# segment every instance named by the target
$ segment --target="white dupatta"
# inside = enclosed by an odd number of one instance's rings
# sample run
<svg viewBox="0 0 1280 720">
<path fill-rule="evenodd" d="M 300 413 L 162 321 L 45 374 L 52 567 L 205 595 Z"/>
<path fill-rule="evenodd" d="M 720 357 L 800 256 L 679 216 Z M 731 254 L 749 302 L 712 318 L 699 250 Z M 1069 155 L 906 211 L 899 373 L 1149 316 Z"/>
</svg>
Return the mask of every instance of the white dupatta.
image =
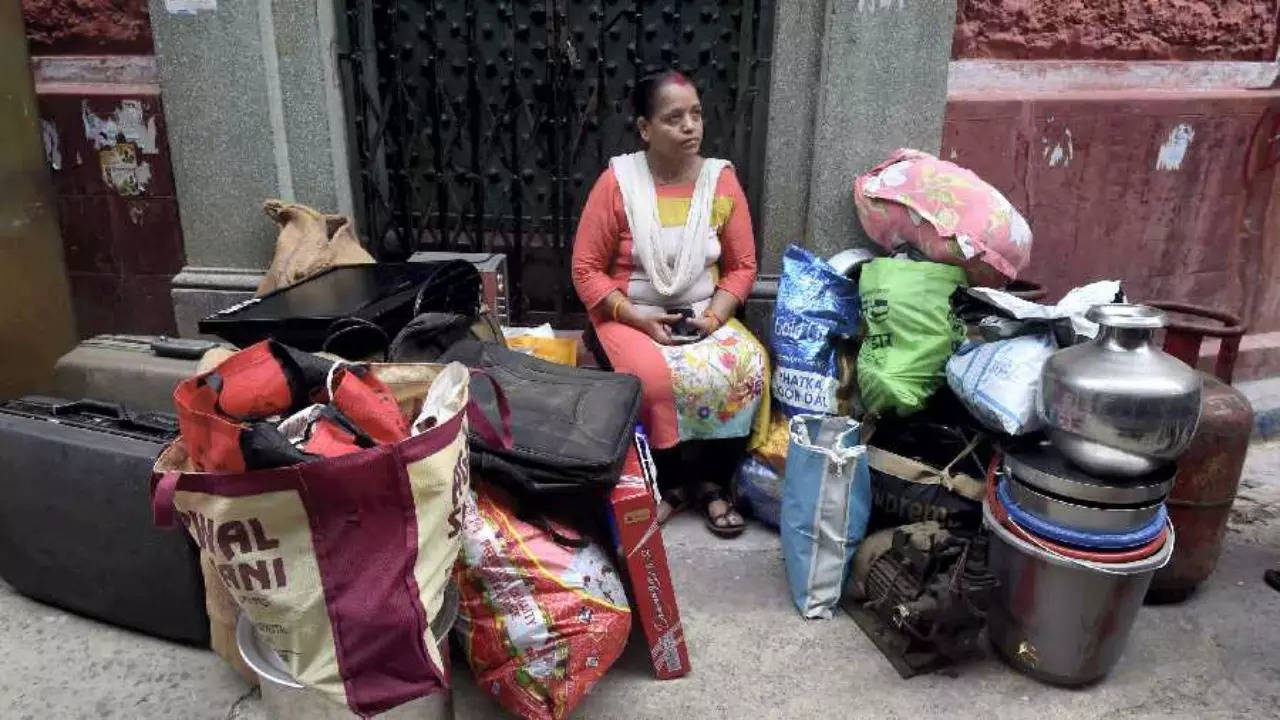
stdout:
<svg viewBox="0 0 1280 720">
<path fill-rule="evenodd" d="M 674 252 L 664 251 L 656 190 L 644 150 L 634 153 L 613 157 L 610 162 L 619 186 L 634 245 L 633 251 L 656 291 L 666 297 L 678 296 L 689 290 L 705 271 L 706 253 L 705 240 L 711 231 L 712 207 L 716 185 L 721 171 L 731 164 L 723 159 L 704 158 L 694 189 L 687 218 Z"/>
</svg>

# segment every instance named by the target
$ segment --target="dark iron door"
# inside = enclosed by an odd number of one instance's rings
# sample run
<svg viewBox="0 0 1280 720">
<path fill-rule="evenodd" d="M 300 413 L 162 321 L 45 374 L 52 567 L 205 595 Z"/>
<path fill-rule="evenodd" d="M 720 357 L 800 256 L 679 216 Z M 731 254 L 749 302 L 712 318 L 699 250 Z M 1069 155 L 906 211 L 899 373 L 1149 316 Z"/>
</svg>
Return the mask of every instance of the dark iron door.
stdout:
<svg viewBox="0 0 1280 720">
<path fill-rule="evenodd" d="M 344 79 L 359 170 L 360 227 L 379 258 L 400 258 L 415 250 L 507 253 L 513 316 L 526 323 L 551 321 L 568 327 L 582 323 L 582 310 L 570 282 L 569 263 L 578 214 L 593 183 L 612 155 L 637 149 L 628 97 L 636 78 L 659 67 L 672 66 L 691 76 L 702 92 L 706 124 L 704 154 L 733 160 L 752 200 L 758 196 L 762 161 L 773 0 L 732 0 L 728 2 L 609 0 L 347 0 L 344 35 L 347 43 Z"/>
</svg>

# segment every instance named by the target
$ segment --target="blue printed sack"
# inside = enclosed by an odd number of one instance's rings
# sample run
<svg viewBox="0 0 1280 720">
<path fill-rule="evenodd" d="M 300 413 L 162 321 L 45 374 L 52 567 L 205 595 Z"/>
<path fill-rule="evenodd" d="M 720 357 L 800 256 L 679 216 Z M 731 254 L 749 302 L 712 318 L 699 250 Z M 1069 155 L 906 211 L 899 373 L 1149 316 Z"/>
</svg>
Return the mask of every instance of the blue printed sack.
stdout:
<svg viewBox="0 0 1280 720">
<path fill-rule="evenodd" d="M 772 338 L 775 366 L 771 390 L 779 408 L 789 417 L 802 413 L 840 414 L 839 391 L 841 384 L 839 342 L 857 335 L 860 318 L 858 287 L 854 281 L 841 275 L 825 261 L 802 248 L 792 245 L 784 253 L 782 274 L 779 284 Z"/>
</svg>

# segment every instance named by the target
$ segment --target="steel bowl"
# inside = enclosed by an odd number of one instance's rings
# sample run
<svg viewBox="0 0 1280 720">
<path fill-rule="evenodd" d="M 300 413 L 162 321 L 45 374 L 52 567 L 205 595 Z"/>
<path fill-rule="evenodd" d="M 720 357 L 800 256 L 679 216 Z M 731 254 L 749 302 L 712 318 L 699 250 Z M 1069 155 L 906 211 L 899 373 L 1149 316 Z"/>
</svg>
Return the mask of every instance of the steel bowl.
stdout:
<svg viewBox="0 0 1280 720">
<path fill-rule="evenodd" d="M 269 645 L 261 641 L 247 615 L 241 613 L 236 628 L 237 645 L 242 658 L 258 676 L 262 700 L 270 720 L 349 720 L 361 717 L 344 707 L 299 683 L 289 672 L 284 663 Z M 450 690 L 445 689 L 436 693 L 407 702 L 375 717 L 384 720 L 443 720 L 454 717 Z M 459 598 L 456 586 L 451 582 L 446 588 L 441 609 L 431 623 L 433 634 L 439 638 L 441 653 L 447 655 L 449 632 L 457 618 Z"/>
<path fill-rule="evenodd" d="M 1163 497 L 1153 503 L 1138 506 L 1124 507 L 1080 504 L 1067 501 L 1038 491 L 1016 477 L 1012 477 L 1009 486 L 1010 495 L 1015 503 L 1026 512 L 1048 523 L 1081 532 L 1114 534 L 1132 532 L 1149 526 L 1155 519 L 1163 502 Z"/>
</svg>

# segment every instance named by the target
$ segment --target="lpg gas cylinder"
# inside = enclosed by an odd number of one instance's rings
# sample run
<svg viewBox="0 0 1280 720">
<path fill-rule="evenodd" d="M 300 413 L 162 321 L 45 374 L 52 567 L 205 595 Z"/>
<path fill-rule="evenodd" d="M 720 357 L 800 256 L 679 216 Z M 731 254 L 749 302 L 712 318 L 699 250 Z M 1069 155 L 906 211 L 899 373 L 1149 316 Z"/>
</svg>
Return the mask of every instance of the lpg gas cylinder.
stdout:
<svg viewBox="0 0 1280 720">
<path fill-rule="evenodd" d="M 1229 385 L 1240 338 L 1244 330 L 1237 317 L 1227 313 L 1180 303 L 1154 302 L 1146 303 L 1170 312 L 1171 318 L 1164 344 L 1165 351 L 1194 366 L 1198 358 L 1201 342 L 1205 336 L 1222 338 L 1215 369 L 1216 377 L 1204 374 L 1201 417 L 1190 445 L 1177 460 L 1177 477 L 1167 505 L 1176 534 L 1172 561 L 1156 573 L 1146 597 L 1148 602 L 1178 602 L 1188 597 L 1213 571 L 1218 561 L 1231 507 L 1236 495 L 1253 425 L 1253 409 L 1243 394 Z M 1182 320 L 1178 315 L 1191 315 L 1217 321 L 1222 325 Z"/>
</svg>

